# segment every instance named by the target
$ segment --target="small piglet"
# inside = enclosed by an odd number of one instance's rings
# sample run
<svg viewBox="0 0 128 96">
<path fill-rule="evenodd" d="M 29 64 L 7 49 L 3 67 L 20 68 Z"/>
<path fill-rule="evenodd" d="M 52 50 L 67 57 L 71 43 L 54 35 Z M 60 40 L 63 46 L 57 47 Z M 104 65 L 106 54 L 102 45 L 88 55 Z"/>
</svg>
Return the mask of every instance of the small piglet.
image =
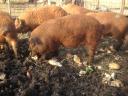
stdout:
<svg viewBox="0 0 128 96">
<path fill-rule="evenodd" d="M 68 15 L 70 16 L 66 16 L 56 19 L 50 20 L 46 22 L 43 23 L 35 29 L 32 32 L 29 40 L 30 44 L 29 46 L 32 54 L 32 56 L 37 55 L 42 55 L 50 52 L 54 52 L 58 50 L 59 46 L 62 45 L 67 48 L 72 48 L 77 47 L 81 45 L 86 46 L 89 57 L 88 60 L 88 64 L 91 64 L 93 60 L 96 48 L 100 40 L 103 28 L 103 26 L 95 19 L 91 17 L 84 15 Z"/>
</svg>

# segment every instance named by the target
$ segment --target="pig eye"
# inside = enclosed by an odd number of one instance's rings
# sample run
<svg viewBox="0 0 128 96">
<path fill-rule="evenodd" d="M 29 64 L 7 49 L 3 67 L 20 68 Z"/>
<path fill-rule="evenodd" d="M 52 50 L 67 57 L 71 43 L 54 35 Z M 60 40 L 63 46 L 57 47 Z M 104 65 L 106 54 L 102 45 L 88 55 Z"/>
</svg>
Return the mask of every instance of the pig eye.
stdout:
<svg viewBox="0 0 128 96">
<path fill-rule="evenodd" d="M 35 41 L 32 37 L 32 39 L 30 39 L 30 43 L 32 47 L 33 46 L 35 45 Z"/>
<path fill-rule="evenodd" d="M 32 38 L 30 41 L 34 47 L 36 44 L 42 44 L 41 40 L 37 38 Z"/>
<path fill-rule="evenodd" d="M 41 40 L 40 39 L 36 39 L 36 43 L 38 44 L 42 44 Z"/>
<path fill-rule="evenodd" d="M 33 39 L 36 45 L 37 44 L 42 44 L 41 40 L 40 39 L 36 37 L 37 38 L 33 38 Z"/>
</svg>

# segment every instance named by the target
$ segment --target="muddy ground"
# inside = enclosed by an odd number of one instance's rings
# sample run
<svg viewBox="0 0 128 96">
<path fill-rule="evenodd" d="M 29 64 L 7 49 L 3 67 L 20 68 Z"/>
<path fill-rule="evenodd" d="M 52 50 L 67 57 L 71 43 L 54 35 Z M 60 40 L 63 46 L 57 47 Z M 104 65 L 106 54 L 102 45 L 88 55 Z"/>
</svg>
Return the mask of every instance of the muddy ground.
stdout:
<svg viewBox="0 0 128 96">
<path fill-rule="evenodd" d="M 19 51 L 20 57 L 18 60 L 14 58 L 13 53 L 10 49 L 6 47 L 1 51 L 0 52 L 0 79 L 3 73 L 5 76 L 5 78 L 0 80 L 0 96 L 128 96 L 128 53 L 126 52 L 119 52 L 113 53 L 96 51 L 94 66 L 100 66 L 103 68 L 99 69 L 96 67 L 94 67 L 93 72 L 89 72 L 89 73 L 79 77 L 79 73 L 82 68 L 84 71 L 84 67 L 78 67 L 78 66 L 73 60 L 72 55 L 77 54 L 81 58 L 83 62 L 87 60 L 87 56 L 85 51 L 81 48 L 75 49 L 71 49 L 65 50 L 67 49 L 61 48 L 59 51 L 59 56 L 57 57 L 53 57 L 56 58 L 62 65 L 62 67 L 58 67 L 48 64 L 46 60 L 42 60 L 42 58 L 36 61 L 32 60 L 29 55 L 28 46 L 28 40 L 24 38 L 22 38 L 19 43 Z M 119 87 L 115 87 L 111 86 L 108 84 L 104 84 L 102 81 L 103 77 L 103 73 L 110 73 L 112 72 L 116 73 L 116 77 L 115 78 L 122 81 L 123 85 L 123 86 Z M 119 70 L 109 70 L 108 65 L 111 62 L 115 62 L 121 65 L 121 69 Z M 99 48 L 104 48 L 112 43 L 112 42 L 111 38 L 106 38 L 100 45 L 97 50 L 101 49 Z M 69 55 L 66 54 L 71 54 Z"/>
</svg>

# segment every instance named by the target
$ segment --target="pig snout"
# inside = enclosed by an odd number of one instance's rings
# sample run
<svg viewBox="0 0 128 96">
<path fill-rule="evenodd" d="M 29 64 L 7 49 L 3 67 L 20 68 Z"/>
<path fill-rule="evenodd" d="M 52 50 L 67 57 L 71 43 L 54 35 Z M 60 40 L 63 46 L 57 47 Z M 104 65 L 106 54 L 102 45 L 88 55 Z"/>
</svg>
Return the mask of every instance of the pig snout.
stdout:
<svg viewBox="0 0 128 96">
<path fill-rule="evenodd" d="M 39 47 L 41 46 L 38 46 L 42 44 L 40 40 L 37 38 L 31 38 L 29 42 L 30 46 L 29 47 L 30 54 L 32 57 L 36 55 L 39 55 L 39 51 L 38 53 L 39 50 Z"/>
</svg>

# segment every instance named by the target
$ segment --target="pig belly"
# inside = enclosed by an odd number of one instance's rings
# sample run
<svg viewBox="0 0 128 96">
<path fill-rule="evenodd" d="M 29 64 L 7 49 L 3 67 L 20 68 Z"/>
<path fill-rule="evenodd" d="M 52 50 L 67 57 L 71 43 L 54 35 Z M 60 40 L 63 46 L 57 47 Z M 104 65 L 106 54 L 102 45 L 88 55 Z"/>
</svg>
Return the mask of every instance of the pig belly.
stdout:
<svg viewBox="0 0 128 96">
<path fill-rule="evenodd" d="M 84 37 L 78 38 L 80 37 L 71 37 L 67 38 L 62 42 L 63 46 L 67 48 L 71 48 L 76 47 L 82 44 L 83 38 Z"/>
</svg>

